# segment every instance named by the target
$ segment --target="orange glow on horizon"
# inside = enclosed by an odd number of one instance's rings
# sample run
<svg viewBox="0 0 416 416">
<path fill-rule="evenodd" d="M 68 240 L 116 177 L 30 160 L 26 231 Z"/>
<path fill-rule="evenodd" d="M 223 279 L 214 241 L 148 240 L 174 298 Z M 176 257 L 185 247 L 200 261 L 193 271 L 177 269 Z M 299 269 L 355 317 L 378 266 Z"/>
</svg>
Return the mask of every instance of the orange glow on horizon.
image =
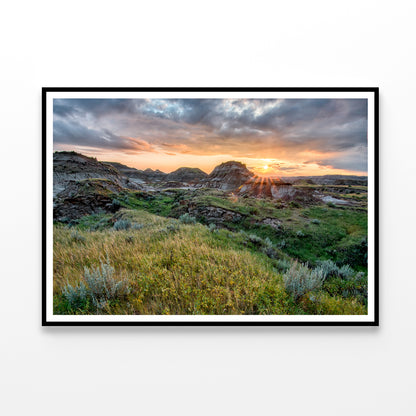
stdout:
<svg viewBox="0 0 416 416">
<path fill-rule="evenodd" d="M 286 157 L 282 159 L 261 158 L 254 155 L 247 157 L 236 157 L 230 154 L 203 155 L 190 153 L 168 153 L 156 151 L 152 152 L 129 153 L 103 150 L 78 146 L 59 145 L 54 148 L 54 151 L 75 151 L 90 157 L 96 157 L 98 161 L 109 162 L 116 162 L 141 170 L 149 168 L 154 170 L 158 169 L 166 173 L 172 172 L 179 168 L 184 167 L 198 168 L 208 174 L 212 172 L 214 168 L 222 163 L 230 161 L 236 161 L 245 164 L 249 170 L 259 177 L 270 178 L 298 176 L 348 175 L 352 175 L 367 176 L 367 172 L 338 169 L 331 166 L 326 166 L 320 165 L 314 162 L 303 162 L 306 160 L 324 160 L 330 155 L 311 150 L 296 155 L 296 159 L 291 157 Z"/>
</svg>

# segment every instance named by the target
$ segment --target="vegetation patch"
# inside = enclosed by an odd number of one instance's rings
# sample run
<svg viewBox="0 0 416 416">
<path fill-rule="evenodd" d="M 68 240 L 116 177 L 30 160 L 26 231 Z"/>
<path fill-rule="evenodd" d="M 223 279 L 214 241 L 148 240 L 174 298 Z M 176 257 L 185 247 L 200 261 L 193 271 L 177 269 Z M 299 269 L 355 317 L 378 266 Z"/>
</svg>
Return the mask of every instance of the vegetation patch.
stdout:
<svg viewBox="0 0 416 416">
<path fill-rule="evenodd" d="M 248 233 L 242 229 L 233 231 L 215 226 L 208 227 L 193 221 L 180 221 L 155 215 L 147 211 L 136 209 L 123 209 L 112 216 L 105 215 L 89 216 L 71 227 L 65 227 L 59 224 L 54 225 L 54 313 L 59 314 L 274 314 L 346 313 L 362 314 L 366 307 L 366 275 L 335 264 L 337 272 L 318 271 L 324 264 L 317 265 L 315 269 L 287 255 L 281 243 L 281 233 L 267 226 L 253 228 Z M 116 227 L 116 223 L 129 225 Z M 305 216 L 302 221 L 307 222 L 309 217 Z M 93 221 L 101 225 L 95 228 Z M 101 261 L 104 255 L 108 261 Z M 112 226 L 102 226 L 104 222 Z"/>
</svg>

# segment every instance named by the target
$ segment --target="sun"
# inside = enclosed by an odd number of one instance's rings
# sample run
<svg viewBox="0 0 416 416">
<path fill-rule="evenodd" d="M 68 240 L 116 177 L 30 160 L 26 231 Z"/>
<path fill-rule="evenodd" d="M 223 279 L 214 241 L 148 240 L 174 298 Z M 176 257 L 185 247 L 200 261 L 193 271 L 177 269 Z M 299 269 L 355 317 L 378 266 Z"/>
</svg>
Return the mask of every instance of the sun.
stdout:
<svg viewBox="0 0 416 416">
<path fill-rule="evenodd" d="M 265 170 L 269 169 L 268 168 L 268 165 L 264 165 L 263 168 Z"/>
</svg>

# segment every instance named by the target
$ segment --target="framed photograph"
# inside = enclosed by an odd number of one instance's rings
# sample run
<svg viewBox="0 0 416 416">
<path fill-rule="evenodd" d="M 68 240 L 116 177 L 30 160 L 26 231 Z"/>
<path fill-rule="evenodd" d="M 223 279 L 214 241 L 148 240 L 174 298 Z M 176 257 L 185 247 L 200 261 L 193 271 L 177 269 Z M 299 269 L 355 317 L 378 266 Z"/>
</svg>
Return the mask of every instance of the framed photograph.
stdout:
<svg viewBox="0 0 416 416">
<path fill-rule="evenodd" d="M 378 88 L 43 88 L 43 325 L 378 325 Z"/>
</svg>

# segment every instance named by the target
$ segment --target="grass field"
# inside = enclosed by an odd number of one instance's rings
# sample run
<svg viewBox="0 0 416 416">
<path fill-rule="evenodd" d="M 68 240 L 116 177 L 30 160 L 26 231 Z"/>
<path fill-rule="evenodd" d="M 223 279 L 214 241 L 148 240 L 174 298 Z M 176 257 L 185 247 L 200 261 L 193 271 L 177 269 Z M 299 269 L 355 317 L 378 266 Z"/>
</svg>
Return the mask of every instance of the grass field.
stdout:
<svg viewBox="0 0 416 416">
<path fill-rule="evenodd" d="M 69 226 L 59 223 L 54 224 L 54 314 L 329 314 L 367 314 L 367 270 L 366 261 L 367 211 L 361 208 L 322 206 L 305 207 L 285 205 L 269 200 L 228 197 L 217 191 L 210 192 L 177 190 L 156 193 L 128 192 L 117 196 L 121 210 L 115 214 L 100 214 L 83 217 Z M 241 221 L 213 225 L 207 218 L 182 214 L 183 199 L 198 207 L 215 206 L 241 214 Z M 269 225 L 263 221 L 271 217 L 280 223 L 278 227 Z"/>
</svg>

